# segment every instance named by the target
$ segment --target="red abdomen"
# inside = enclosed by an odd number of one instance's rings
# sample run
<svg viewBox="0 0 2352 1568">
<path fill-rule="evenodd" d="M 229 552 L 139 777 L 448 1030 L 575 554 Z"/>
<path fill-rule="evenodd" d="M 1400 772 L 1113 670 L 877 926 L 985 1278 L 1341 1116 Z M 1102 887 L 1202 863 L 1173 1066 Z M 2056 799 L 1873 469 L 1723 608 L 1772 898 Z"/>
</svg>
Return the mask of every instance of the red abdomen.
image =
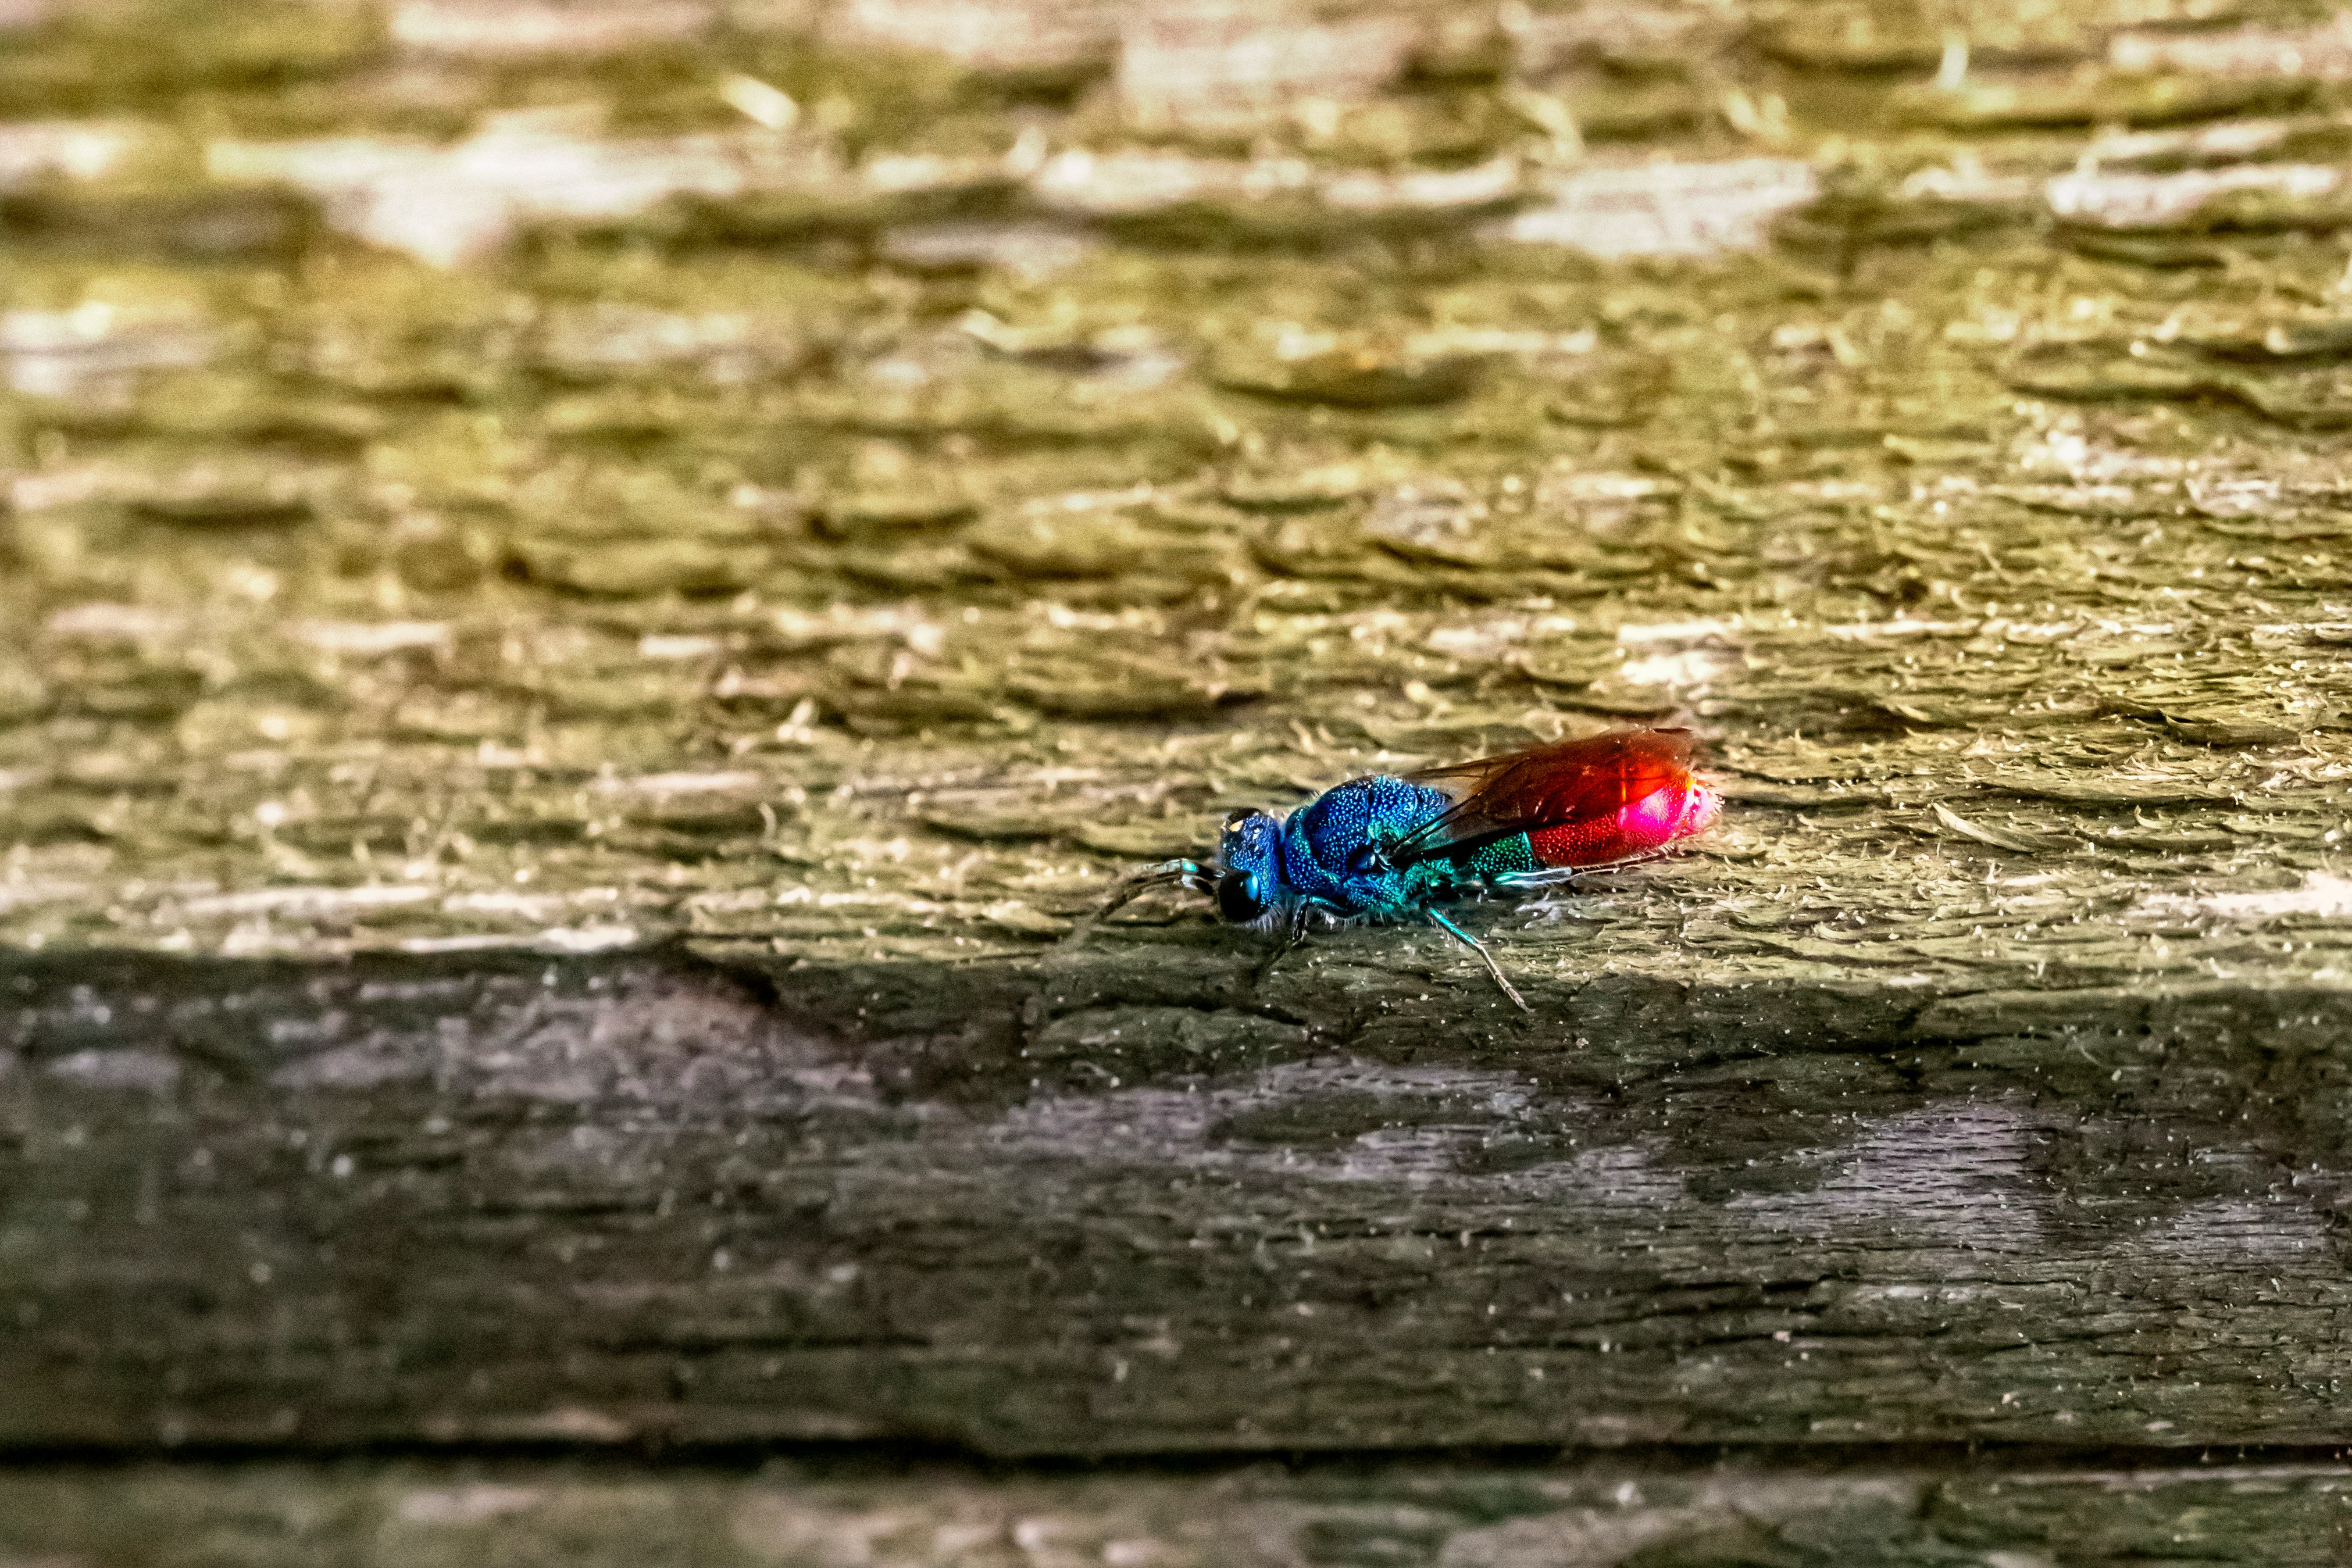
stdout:
<svg viewBox="0 0 2352 1568">
<path fill-rule="evenodd" d="M 1528 840 L 1535 857 L 1544 867 L 1569 867 L 1602 864 L 1650 853 L 1673 841 L 1700 831 L 1713 821 L 1720 810 L 1720 798 L 1686 771 L 1677 768 L 1673 777 L 1661 779 L 1649 769 L 1628 780 L 1614 808 L 1529 831 Z M 1653 786 L 1636 797 L 1632 791 L 1644 783 Z"/>
</svg>

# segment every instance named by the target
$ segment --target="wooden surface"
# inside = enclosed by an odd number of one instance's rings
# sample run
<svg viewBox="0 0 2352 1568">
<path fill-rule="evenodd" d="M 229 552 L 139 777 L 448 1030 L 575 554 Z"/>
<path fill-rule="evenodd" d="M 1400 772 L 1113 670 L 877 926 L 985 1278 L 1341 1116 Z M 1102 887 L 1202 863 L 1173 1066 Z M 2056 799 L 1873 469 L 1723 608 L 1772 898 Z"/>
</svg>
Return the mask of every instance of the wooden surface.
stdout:
<svg viewBox="0 0 2352 1568">
<path fill-rule="evenodd" d="M 1217 1456 L 1618 1448 L 1644 1455 L 2019 1451 L 2084 1468 L 2308 1461 L 2348 1439 L 2346 1240 L 2352 601 L 2344 23 L 2299 7 L 1633 8 L 1286 14 L 866 0 L 832 5 L 0 6 L 0 1444 L 20 1458 L 558 1444 L 655 1449 L 919 1441 L 1013 1461 L 1121 1456 L 1174 1497 Z M 1469 910 L 1535 1006 L 1519 1015 L 1459 953 L 1421 932 L 1330 932 L 1285 960 L 1173 902 L 1085 920 L 1126 872 L 1353 774 L 1666 718 L 1698 728 L 1727 810 L 1692 852 L 1528 904 Z M 1740 1535 L 1706 1561 L 1806 1561 Z M 2326 1513 L 2336 1481 L 2297 1470 L 2295 1506 Z"/>
<path fill-rule="evenodd" d="M 121 1563 L 250 1568 L 338 1562 L 371 1568 L 565 1564 L 751 1568 L 1066 1568 L 1147 1563 L 1168 1568 L 2007 1568 L 2188 1562 L 2315 1568 L 2343 1561 L 2352 1475 L 2338 1464 L 2210 1464 L 2162 1469 L 1874 1465 L 1843 1471 L 1750 1463 L 1698 1468 L 1654 1458 L 1641 1464 L 1359 1463 L 1072 1474 L 970 1469 L 935 1462 L 809 1462 L 656 1472 L 582 1464 L 394 1461 L 312 1468 L 268 1463 L 217 1470 L 190 1464 L 20 1470 L 0 1475 L 0 1549 L 11 1563 L 77 1568 Z"/>
<path fill-rule="evenodd" d="M 2342 1263 L 2331 1219 L 2343 1114 L 2311 994 L 2158 1009 L 2117 1026 L 2056 1011 L 1868 1010 L 1850 993 L 1594 982 L 1566 1039 L 1479 992 L 1344 1030 L 1136 996 L 1010 1028 L 1025 993 L 930 988 L 927 1000 L 980 1020 L 956 1031 L 856 1040 L 822 1033 L 805 1002 L 687 962 L 466 959 L 311 966 L 67 960 L 18 973 L 7 1102 L 10 1279 L 2 1438 L 19 1448 L 560 1440 L 600 1443 L 917 1438 L 1012 1456 L 1460 1446 L 1983 1441 L 2158 1449 L 2332 1443 L 2341 1431 Z"/>
</svg>

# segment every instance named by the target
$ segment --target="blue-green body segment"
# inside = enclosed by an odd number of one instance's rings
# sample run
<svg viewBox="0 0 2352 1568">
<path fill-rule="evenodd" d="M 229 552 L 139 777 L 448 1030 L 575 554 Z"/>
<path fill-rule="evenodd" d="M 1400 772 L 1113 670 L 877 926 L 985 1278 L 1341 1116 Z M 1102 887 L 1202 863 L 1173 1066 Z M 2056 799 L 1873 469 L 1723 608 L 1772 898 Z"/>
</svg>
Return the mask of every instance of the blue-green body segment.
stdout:
<svg viewBox="0 0 2352 1568">
<path fill-rule="evenodd" d="M 1226 876 L 1242 878 L 1242 887 L 1222 900 L 1229 918 L 1258 919 L 1307 904 L 1342 918 L 1390 921 L 1412 918 L 1465 887 L 1540 869 L 1527 833 L 1510 833 L 1460 857 L 1417 860 L 1402 867 L 1391 866 L 1381 852 L 1456 805 L 1456 797 L 1433 787 L 1391 775 L 1373 775 L 1338 785 L 1281 821 L 1262 811 L 1240 815 L 1227 822 L 1219 857 Z"/>
</svg>

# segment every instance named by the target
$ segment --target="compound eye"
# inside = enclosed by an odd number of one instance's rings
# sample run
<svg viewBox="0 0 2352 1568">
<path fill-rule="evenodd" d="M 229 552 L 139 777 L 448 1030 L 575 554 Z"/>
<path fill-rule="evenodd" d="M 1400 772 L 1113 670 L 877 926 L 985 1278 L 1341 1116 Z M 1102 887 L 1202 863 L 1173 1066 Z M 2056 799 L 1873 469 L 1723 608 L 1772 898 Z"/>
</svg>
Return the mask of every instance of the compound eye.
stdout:
<svg viewBox="0 0 2352 1568">
<path fill-rule="evenodd" d="M 1216 888 L 1216 900 L 1220 914 L 1226 921 L 1236 924 L 1245 924 L 1255 921 L 1264 914 L 1266 906 L 1251 891 L 1248 878 L 1244 873 L 1230 872 L 1220 876 Z"/>
</svg>

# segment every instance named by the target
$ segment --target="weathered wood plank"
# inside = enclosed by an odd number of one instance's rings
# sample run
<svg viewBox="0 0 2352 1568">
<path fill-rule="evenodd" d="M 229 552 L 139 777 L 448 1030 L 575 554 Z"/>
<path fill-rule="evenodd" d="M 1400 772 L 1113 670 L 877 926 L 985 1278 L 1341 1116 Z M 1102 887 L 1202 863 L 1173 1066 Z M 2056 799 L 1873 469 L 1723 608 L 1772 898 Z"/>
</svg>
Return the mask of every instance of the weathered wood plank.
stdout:
<svg viewBox="0 0 2352 1568">
<path fill-rule="evenodd" d="M 1968 1037 L 1822 994 L 1780 996 L 1749 1037 L 1721 1021 L 1751 995 L 1595 981 L 1580 1037 L 1433 998 L 1414 1027 L 1309 1028 L 1266 1013 L 1129 1006 L 1024 1031 L 994 969 L 943 970 L 930 982 L 936 1032 L 858 1041 L 828 1035 L 741 980 L 682 960 L 362 961 L 349 967 L 70 960 L 15 974 L 0 1224 L 7 1321 L 0 1438 L 12 1446 L 562 1439 L 679 1443 L 912 1437 L 1016 1455 L 1466 1445 L 1994 1440 L 2141 1447 L 2330 1443 L 2343 1429 L 2347 1288 L 2336 1208 L 2347 1158 L 2335 1001 L 2263 988 L 2151 1011 L 2120 1029 L 2035 1004 Z"/>
<path fill-rule="evenodd" d="M 2343 1560 L 2352 1474 L 2337 1464 L 2217 1465 L 2138 1471 L 2017 1467 L 1975 1462 L 1929 1469 L 1556 1465 L 1483 1465 L 1435 1462 L 1017 1475 L 919 1463 L 886 1467 L 843 1462 L 647 1474 L 576 1464 L 410 1462 L 356 1467 L 164 1465 L 0 1472 L 0 1560 L 60 1568 L 130 1559 L 163 1567 L 263 1568 L 331 1561 L 392 1568 L 460 1563 L 488 1568 L 544 1563 L 814 1568 L 1076 1568 L 1079 1563 L 1168 1568 L 1645 1568 L 1651 1564 L 1805 1568 L 2000 1568 L 2062 1563 L 2073 1568 L 2188 1561 L 2312 1568 Z"/>
</svg>

